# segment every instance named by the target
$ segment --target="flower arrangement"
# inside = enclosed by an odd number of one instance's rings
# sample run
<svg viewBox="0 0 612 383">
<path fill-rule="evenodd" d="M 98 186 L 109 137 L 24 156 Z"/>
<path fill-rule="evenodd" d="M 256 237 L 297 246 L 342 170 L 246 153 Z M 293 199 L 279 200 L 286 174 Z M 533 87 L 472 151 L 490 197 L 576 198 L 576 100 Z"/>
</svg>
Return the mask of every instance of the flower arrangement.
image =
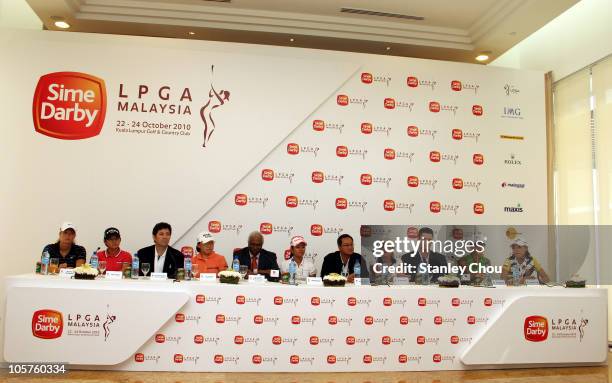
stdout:
<svg viewBox="0 0 612 383">
<path fill-rule="evenodd" d="M 94 280 L 98 274 L 98 270 L 92 267 L 88 264 L 84 264 L 74 269 L 75 275 L 74 273 L 74 278 L 77 279 Z"/>
<path fill-rule="evenodd" d="M 239 272 L 236 272 L 232 270 L 226 270 L 219 272 L 220 283 L 224 283 L 233 284 L 238 284 L 240 280 L 241 276 Z"/>
<path fill-rule="evenodd" d="M 332 273 L 323 277 L 323 282 L 324 286 L 333 287 L 341 287 L 345 286 L 347 279 L 347 278 L 336 273 Z"/>
</svg>

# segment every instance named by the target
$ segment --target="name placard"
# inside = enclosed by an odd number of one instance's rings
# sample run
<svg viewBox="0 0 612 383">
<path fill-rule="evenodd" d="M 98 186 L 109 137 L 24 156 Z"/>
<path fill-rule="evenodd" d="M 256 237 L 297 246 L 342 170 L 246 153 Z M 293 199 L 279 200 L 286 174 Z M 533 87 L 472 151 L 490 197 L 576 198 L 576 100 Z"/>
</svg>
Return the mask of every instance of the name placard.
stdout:
<svg viewBox="0 0 612 383">
<path fill-rule="evenodd" d="M 73 277 L 75 273 L 73 269 L 71 269 L 63 268 L 59 270 L 59 277 L 62 278 L 69 279 Z"/>
<path fill-rule="evenodd" d="M 118 280 L 122 279 L 122 272 L 120 271 L 106 271 L 105 278 L 106 279 L 114 280 Z"/>
<path fill-rule="evenodd" d="M 216 277 L 216 273 L 200 273 L 199 280 L 200 282 L 209 283 L 216 283 L 217 281 Z"/>
<path fill-rule="evenodd" d="M 250 275 L 248 278 L 248 283 L 253 284 L 261 284 L 266 283 L 266 280 L 264 275 Z"/>
<path fill-rule="evenodd" d="M 307 277 L 307 285 L 312 286 L 323 286 L 323 282 L 321 277 Z"/>
<path fill-rule="evenodd" d="M 162 273 L 164 272 L 154 273 L 156 272 L 152 273 L 150 279 L 153 280 L 158 281 L 162 281 L 167 280 L 167 273 Z"/>
</svg>

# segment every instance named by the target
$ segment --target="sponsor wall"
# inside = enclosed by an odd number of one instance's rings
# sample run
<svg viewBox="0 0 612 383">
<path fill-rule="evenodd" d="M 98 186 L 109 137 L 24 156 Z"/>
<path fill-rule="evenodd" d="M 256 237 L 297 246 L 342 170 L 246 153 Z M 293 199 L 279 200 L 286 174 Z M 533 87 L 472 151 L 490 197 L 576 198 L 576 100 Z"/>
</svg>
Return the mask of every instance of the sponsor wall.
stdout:
<svg viewBox="0 0 612 383">
<path fill-rule="evenodd" d="M 2 144 L 4 184 L 1 209 L 5 218 L 0 239 L 15 246 L 3 256 L 13 266 L 2 273 L 31 272 L 44 244 L 55 241 L 60 221 L 69 220 L 78 227 L 77 241 L 91 251 L 101 245 L 103 229 L 114 225 L 122 231 L 124 249 L 131 251 L 151 243 L 150 231 L 155 221 L 168 221 L 174 226 L 173 240 L 177 246 L 193 246 L 197 233 L 206 229 L 218 234 L 217 251 L 229 258 L 233 248 L 245 245 L 248 232 L 259 229 L 266 234 L 266 247 L 282 256 L 292 235 L 303 234 L 309 243 L 308 252 L 319 257 L 334 249 L 338 233 L 351 233 L 357 240 L 361 224 L 542 224 L 546 222 L 546 181 L 543 73 L 444 62 L 324 51 L 195 41 L 69 33 L 8 31 L 0 39 L 0 50 L 4 58 L 0 75 L 5 89 L 0 96 L 5 134 Z"/>
</svg>

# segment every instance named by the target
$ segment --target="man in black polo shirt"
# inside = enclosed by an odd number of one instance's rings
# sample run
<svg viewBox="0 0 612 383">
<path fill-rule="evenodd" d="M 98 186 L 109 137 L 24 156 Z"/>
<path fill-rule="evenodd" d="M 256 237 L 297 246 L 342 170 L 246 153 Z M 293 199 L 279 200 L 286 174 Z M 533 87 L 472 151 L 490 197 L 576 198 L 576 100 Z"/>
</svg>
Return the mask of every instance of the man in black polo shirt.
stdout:
<svg viewBox="0 0 612 383">
<path fill-rule="evenodd" d="M 321 270 L 321 277 L 324 277 L 329 274 L 335 273 L 347 276 L 347 282 L 352 283 L 354 280 L 354 266 L 357 261 L 360 261 L 361 277 L 369 277 L 368 268 L 366 262 L 360 254 L 354 252 L 353 238 L 347 234 L 342 234 L 337 238 L 338 251 L 329 254 L 325 256 Z"/>
<path fill-rule="evenodd" d="M 76 230 L 75 226 L 69 222 L 64 222 L 60 227 L 59 238 L 57 242 L 46 246 L 42 251 L 48 251 L 50 255 L 50 259 L 59 259 L 59 268 L 72 268 L 80 266 L 86 262 L 86 252 L 85 247 L 75 244 Z"/>
</svg>

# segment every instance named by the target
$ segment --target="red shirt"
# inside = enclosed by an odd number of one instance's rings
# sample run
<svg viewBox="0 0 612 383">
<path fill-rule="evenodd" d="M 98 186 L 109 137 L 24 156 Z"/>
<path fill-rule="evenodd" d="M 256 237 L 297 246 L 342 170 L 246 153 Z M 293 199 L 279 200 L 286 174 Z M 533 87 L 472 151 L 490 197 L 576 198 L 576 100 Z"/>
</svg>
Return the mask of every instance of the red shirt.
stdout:
<svg viewBox="0 0 612 383">
<path fill-rule="evenodd" d="M 122 263 L 126 262 L 131 264 L 132 260 L 132 256 L 129 252 L 122 250 L 115 256 L 108 256 L 105 250 L 97 252 L 98 261 L 106 261 L 106 271 L 122 271 Z"/>
</svg>

